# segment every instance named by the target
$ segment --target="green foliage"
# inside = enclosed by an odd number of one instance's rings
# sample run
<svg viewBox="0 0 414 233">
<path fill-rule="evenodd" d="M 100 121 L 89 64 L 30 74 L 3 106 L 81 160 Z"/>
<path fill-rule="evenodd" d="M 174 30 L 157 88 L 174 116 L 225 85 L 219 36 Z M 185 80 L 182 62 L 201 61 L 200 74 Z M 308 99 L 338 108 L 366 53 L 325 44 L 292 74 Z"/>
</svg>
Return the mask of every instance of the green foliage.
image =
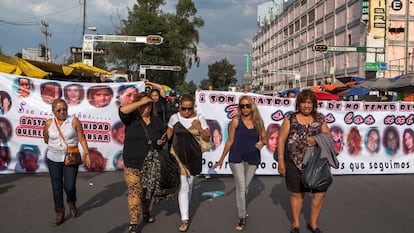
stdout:
<svg viewBox="0 0 414 233">
<path fill-rule="evenodd" d="M 200 81 L 200 89 L 205 90 L 209 90 L 209 88 L 211 85 L 210 80 L 208 79 L 204 79 Z"/>
<path fill-rule="evenodd" d="M 163 36 L 163 43 L 159 45 L 127 44 L 109 43 L 105 46 L 109 51 L 107 58 L 108 62 L 118 67 L 122 67 L 131 72 L 138 72 L 140 65 L 181 66 L 181 72 L 153 70 L 147 70 L 146 77 L 150 80 L 158 83 L 167 85 L 173 88 L 178 85 L 183 85 L 188 69 L 195 65 L 199 65 L 199 58 L 197 52 L 197 45 L 199 41 L 199 34 L 198 30 L 204 26 L 204 21 L 200 18 L 196 16 L 197 10 L 192 0 L 179 0 L 176 6 L 176 14 L 162 12 L 160 8 L 165 5 L 165 1 L 159 0 L 138 0 L 130 10 L 129 8 L 128 18 L 122 22 L 120 29 L 116 32 L 117 34 L 134 36 L 159 35 Z"/>
<path fill-rule="evenodd" d="M 237 79 L 235 78 L 236 74 L 236 69 L 235 71 L 234 65 L 230 64 L 226 57 L 225 58 L 221 60 L 209 65 L 208 68 L 208 75 L 210 84 L 213 86 L 213 89 L 218 90 L 227 90 L 229 86 L 231 86 L 237 83 Z"/>
</svg>

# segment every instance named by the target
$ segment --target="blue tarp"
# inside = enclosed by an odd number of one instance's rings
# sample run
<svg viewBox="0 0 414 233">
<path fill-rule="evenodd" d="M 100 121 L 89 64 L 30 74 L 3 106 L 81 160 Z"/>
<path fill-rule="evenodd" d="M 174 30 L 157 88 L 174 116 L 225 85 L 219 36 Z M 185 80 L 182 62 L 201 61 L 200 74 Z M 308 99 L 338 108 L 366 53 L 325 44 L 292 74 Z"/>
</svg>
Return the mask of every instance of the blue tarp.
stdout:
<svg viewBox="0 0 414 233">
<path fill-rule="evenodd" d="M 341 82 L 345 84 L 345 83 L 354 82 L 361 82 L 365 81 L 365 78 L 356 76 L 347 76 L 345 77 L 337 77 L 336 79 Z"/>
<path fill-rule="evenodd" d="M 283 96 L 286 96 L 288 93 L 292 91 L 295 92 L 295 95 L 298 96 L 300 92 L 297 88 L 290 88 L 292 89 L 287 89 L 281 92 L 282 97 Z"/>
<path fill-rule="evenodd" d="M 369 88 L 365 88 L 354 86 L 355 87 L 351 87 L 345 94 L 345 96 L 349 96 L 358 95 L 365 95 L 369 93 L 370 91 L 370 89 Z"/>
</svg>

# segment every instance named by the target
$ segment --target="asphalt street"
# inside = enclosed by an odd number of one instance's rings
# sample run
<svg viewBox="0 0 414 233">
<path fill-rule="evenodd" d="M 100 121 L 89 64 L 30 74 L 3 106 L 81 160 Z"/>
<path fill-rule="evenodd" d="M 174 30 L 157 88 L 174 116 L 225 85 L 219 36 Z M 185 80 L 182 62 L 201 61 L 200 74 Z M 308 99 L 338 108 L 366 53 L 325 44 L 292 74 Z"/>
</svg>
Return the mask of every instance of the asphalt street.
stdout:
<svg viewBox="0 0 414 233">
<path fill-rule="evenodd" d="M 52 192 L 48 174 L 18 174 L 0 175 L 0 232 L 35 233 L 122 233 L 127 232 L 129 218 L 127 208 L 126 188 L 122 172 L 79 173 L 77 186 L 80 217 L 71 219 L 66 212 L 67 221 L 57 227 L 52 226 L 55 216 L 53 208 Z M 402 175 L 351 175 L 335 176 L 333 185 L 329 189 L 319 225 L 324 233 L 399 233 L 414 232 L 414 174 Z M 191 224 L 188 232 L 207 233 L 219 233 L 236 232 L 233 227 L 238 223 L 235 204 L 235 190 L 232 176 L 222 175 L 207 179 L 200 177 L 196 179 L 191 206 Z M 256 176 L 251 185 L 248 196 L 248 210 L 249 216 L 244 233 L 288 233 L 290 228 L 289 194 L 282 177 L 276 176 Z M 141 224 L 139 229 L 144 233 L 164 233 L 177 232 L 180 220 L 177 201 L 163 201 L 152 209 L 157 220 L 153 224 Z M 305 227 L 309 216 L 309 197 L 307 195 L 301 220 L 301 232 L 308 232 Z M 201 196 L 205 191 L 224 191 L 226 195 L 208 199 Z"/>
</svg>

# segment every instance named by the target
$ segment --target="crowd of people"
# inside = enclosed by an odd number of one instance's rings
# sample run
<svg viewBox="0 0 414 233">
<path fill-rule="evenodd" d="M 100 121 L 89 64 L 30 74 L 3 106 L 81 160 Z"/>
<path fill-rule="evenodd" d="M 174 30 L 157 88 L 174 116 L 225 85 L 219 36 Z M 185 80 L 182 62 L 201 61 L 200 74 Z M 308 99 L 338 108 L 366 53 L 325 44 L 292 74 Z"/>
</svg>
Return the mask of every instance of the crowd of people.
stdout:
<svg viewBox="0 0 414 233">
<path fill-rule="evenodd" d="M 235 200 L 238 220 L 234 230 L 243 231 L 247 223 L 248 213 L 246 200 L 250 184 L 261 161 L 260 151 L 264 148 L 278 157 L 278 172 L 285 177 L 287 187 L 290 192 L 290 201 L 292 218 L 291 233 L 300 232 L 299 218 L 305 193 L 312 192 L 311 213 L 307 228 L 314 233 L 319 233 L 318 219 L 320 215 L 327 190 L 312 190 L 305 188 L 301 180 L 302 172 L 304 168 L 303 161 L 307 147 L 316 145 L 314 136 L 323 133 L 331 133 L 323 115 L 317 112 L 316 98 L 312 91 L 304 90 L 297 97 L 290 93 L 288 98 L 296 98 L 296 110 L 286 116 L 282 124 L 272 124 L 265 128 L 263 119 L 253 98 L 245 95 L 239 99 L 236 115 L 229 124 L 227 139 L 224 144 L 223 132 L 217 121 L 207 119 L 195 110 L 195 97 L 190 94 L 183 94 L 178 101 L 178 111 L 171 111 L 167 104 L 165 92 L 162 85 L 144 79 L 145 84 L 152 87 L 140 93 L 135 86 L 122 85 L 119 89 L 116 98 L 119 109 L 120 122 L 114 125 L 112 131 L 115 142 L 123 145 L 123 149 L 114 162 L 123 170 L 125 182 L 128 190 L 127 200 L 129 216 L 129 233 L 137 233 L 141 215 L 144 223 L 154 223 L 157 217 L 151 214 L 152 206 L 159 201 L 157 186 L 161 177 L 161 156 L 165 153 L 176 161 L 178 181 L 176 191 L 181 220 L 177 231 L 184 232 L 188 231 L 191 223 L 190 206 L 195 177 L 202 172 L 202 146 L 200 140 L 211 144 L 211 151 L 222 149 L 220 158 L 211 169 L 221 169 L 227 157 L 236 187 Z M 54 224 L 60 226 L 65 220 L 63 195 L 65 191 L 71 217 L 75 217 L 79 215 L 76 205 L 76 181 L 78 166 L 64 164 L 66 147 L 80 145 L 83 152 L 83 161 L 87 168 L 94 167 L 91 154 L 99 151 L 95 148 L 89 148 L 79 120 L 75 117 L 68 117 L 68 107 L 79 104 L 79 101 L 86 97 L 90 104 L 98 108 L 106 106 L 113 98 L 114 93 L 104 85 L 97 85 L 85 92 L 82 87 L 75 84 L 66 86 L 62 92 L 49 82 L 50 87 L 44 87 L 46 97 L 56 97 L 51 103 L 54 116 L 45 123 L 44 130 L 44 141 L 48 146 L 46 157 L 51 180 L 56 216 Z M 414 137 L 412 131 L 407 131 L 404 135 L 404 140 L 412 142 Z M 390 154 L 394 148 L 389 145 Z M 390 135 L 386 140 L 393 141 Z M 404 148 L 405 152 L 412 149 Z"/>
</svg>

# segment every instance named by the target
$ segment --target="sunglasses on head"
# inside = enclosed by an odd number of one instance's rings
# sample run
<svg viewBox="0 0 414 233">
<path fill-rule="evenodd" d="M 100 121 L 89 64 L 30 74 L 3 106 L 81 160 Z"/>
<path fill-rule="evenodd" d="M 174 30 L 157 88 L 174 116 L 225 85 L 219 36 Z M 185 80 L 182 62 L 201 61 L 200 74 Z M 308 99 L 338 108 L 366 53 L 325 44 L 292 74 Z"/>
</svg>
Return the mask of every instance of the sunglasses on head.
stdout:
<svg viewBox="0 0 414 233">
<path fill-rule="evenodd" d="M 252 105 L 251 107 L 251 104 L 239 104 L 239 108 L 242 109 L 246 108 L 251 109 Z"/>
<path fill-rule="evenodd" d="M 61 112 L 65 112 L 68 110 L 65 108 L 60 108 L 55 111 L 59 113 Z"/>
<path fill-rule="evenodd" d="M 193 107 L 181 107 L 181 110 L 184 111 L 191 111 L 195 108 Z"/>
</svg>

